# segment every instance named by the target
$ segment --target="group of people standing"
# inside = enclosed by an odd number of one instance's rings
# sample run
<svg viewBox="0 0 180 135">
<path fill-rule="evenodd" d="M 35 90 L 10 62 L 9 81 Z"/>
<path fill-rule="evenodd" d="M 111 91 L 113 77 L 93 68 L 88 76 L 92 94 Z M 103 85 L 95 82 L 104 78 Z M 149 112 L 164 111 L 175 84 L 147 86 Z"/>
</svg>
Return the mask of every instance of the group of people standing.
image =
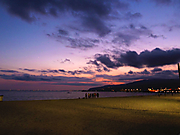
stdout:
<svg viewBox="0 0 180 135">
<path fill-rule="evenodd" d="M 86 99 L 89 98 L 99 98 L 99 93 L 85 93 L 85 97 Z"/>
</svg>

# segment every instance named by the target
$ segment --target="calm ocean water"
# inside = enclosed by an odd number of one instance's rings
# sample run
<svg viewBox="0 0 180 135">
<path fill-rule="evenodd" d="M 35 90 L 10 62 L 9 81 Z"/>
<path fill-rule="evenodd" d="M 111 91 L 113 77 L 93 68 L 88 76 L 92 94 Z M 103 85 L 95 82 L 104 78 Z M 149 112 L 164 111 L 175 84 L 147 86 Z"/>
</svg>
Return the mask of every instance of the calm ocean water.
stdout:
<svg viewBox="0 0 180 135">
<path fill-rule="evenodd" d="M 12 91 L 5 90 L 1 90 L 0 93 L 0 95 L 3 95 L 3 101 L 15 101 L 38 100 L 43 100 L 60 99 L 74 99 L 81 98 L 85 97 L 85 93 L 96 93 L 94 92 L 89 92 L 71 91 L 22 91 L 10 90 Z M 148 93 L 130 92 L 99 92 L 98 91 L 100 99 L 102 97 L 117 97 L 134 96 L 152 95 L 154 95 L 157 93 Z"/>
</svg>

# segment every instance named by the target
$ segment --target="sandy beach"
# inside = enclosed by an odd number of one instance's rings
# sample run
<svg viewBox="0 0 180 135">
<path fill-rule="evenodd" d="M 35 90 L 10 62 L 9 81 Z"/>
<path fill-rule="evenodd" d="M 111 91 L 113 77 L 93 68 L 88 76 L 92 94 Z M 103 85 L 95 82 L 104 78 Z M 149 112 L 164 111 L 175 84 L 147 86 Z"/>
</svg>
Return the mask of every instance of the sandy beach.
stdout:
<svg viewBox="0 0 180 135">
<path fill-rule="evenodd" d="M 5 135 L 16 135 L 14 134 L 23 135 L 51 135 L 55 134 L 60 135 L 178 135 L 180 132 L 180 94 L 173 94 L 175 95 L 160 96 L 162 97 L 154 96 L 126 97 L 114 98 L 85 99 L 73 99 L 33 101 L 10 101 L 0 102 L 0 134 Z"/>
</svg>

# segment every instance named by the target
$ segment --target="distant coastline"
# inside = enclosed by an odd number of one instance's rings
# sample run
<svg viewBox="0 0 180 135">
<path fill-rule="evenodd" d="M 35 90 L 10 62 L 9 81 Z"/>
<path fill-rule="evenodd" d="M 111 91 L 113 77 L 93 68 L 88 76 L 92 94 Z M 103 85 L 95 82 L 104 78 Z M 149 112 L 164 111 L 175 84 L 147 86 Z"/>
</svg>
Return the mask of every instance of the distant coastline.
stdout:
<svg viewBox="0 0 180 135">
<path fill-rule="evenodd" d="M 165 88 L 178 89 L 176 88 L 180 87 L 180 80 L 178 79 L 151 79 L 147 80 L 137 81 L 125 84 L 117 85 L 107 85 L 100 87 L 94 87 L 89 89 L 88 91 L 108 91 L 117 92 L 124 91 L 128 91 L 128 92 L 132 90 L 132 91 L 137 92 L 148 92 L 148 88 L 152 88 L 157 89 Z"/>
</svg>

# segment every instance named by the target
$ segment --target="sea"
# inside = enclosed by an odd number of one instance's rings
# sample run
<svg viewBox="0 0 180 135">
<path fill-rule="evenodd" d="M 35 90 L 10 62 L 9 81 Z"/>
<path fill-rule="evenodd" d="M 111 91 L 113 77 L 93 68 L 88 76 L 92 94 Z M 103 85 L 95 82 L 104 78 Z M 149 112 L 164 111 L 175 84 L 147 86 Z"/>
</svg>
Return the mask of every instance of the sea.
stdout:
<svg viewBox="0 0 180 135">
<path fill-rule="evenodd" d="M 99 93 L 99 98 L 114 97 L 122 97 L 137 96 L 141 96 L 154 95 L 158 93 L 154 93 L 136 92 L 91 92 L 73 91 L 42 91 L 22 90 L 0 90 L 0 95 L 3 95 L 3 101 L 20 101 L 37 100 L 50 100 L 67 99 L 81 99 L 85 97 L 85 93 Z"/>
</svg>

